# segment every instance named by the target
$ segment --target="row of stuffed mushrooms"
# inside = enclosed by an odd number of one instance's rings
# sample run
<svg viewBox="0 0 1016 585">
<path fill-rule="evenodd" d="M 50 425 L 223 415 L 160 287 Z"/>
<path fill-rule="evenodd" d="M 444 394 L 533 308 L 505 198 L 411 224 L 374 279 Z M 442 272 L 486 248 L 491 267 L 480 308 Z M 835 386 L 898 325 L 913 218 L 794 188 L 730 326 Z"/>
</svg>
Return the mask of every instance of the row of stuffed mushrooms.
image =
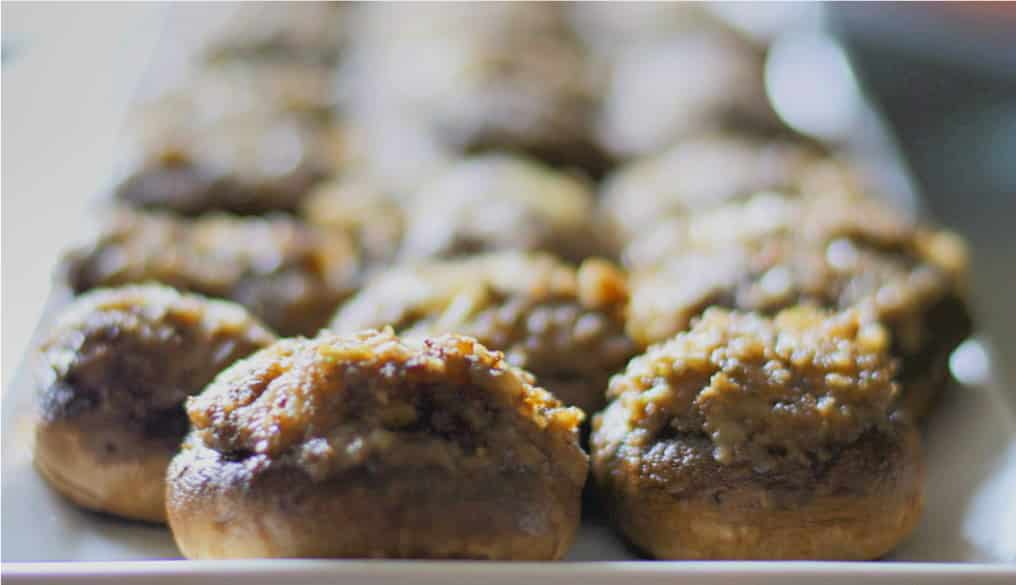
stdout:
<svg viewBox="0 0 1016 585">
<path fill-rule="evenodd" d="M 144 154 L 119 187 L 100 236 L 68 256 L 60 274 L 76 297 L 40 345 L 35 463 L 54 489 L 86 509 L 168 525 L 188 558 L 359 557 L 561 559 L 577 535 L 583 500 L 607 513 L 622 538 L 643 554 L 660 559 L 873 559 L 887 554 L 912 531 L 922 513 L 923 473 L 918 425 L 948 381 L 948 355 L 971 331 L 964 300 L 967 257 L 959 237 L 896 209 L 875 194 L 850 162 L 778 125 L 760 86 L 764 49 L 701 9 L 640 7 L 626 28 L 607 7 L 497 4 L 444 7 L 307 5 L 259 15 L 202 50 L 193 85 L 138 107 Z"/>
</svg>

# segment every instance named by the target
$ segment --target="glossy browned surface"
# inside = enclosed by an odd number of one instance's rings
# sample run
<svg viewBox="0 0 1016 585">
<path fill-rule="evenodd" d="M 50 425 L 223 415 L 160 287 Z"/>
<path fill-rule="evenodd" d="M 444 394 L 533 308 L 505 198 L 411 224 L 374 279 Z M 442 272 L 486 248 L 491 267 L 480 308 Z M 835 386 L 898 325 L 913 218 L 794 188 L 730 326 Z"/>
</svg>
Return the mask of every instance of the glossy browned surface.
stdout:
<svg viewBox="0 0 1016 585">
<path fill-rule="evenodd" d="M 325 325 L 339 303 L 353 291 L 359 270 L 359 260 L 347 234 L 336 231 L 317 229 L 288 217 L 242 218 L 218 214 L 190 220 L 163 214 L 140 213 L 120 210 L 114 214 L 98 239 L 88 247 L 73 253 L 67 261 L 67 276 L 72 289 L 79 293 L 96 287 L 153 281 L 214 297 L 229 299 L 243 305 L 282 335 L 312 334 Z"/>
<path fill-rule="evenodd" d="M 631 280 L 632 298 L 628 333 L 644 344 L 661 341 L 687 328 L 691 320 L 712 305 L 771 314 L 801 303 L 837 310 L 858 306 L 889 328 L 893 354 L 902 359 L 900 375 L 905 396 L 917 416 L 924 413 L 943 382 L 949 353 L 970 333 L 971 326 L 964 299 L 967 262 L 964 242 L 950 232 L 912 221 L 881 202 L 856 196 L 826 195 L 800 198 L 764 193 L 674 222 L 668 247 L 658 249 L 659 265 L 636 271 Z"/>
<path fill-rule="evenodd" d="M 760 473 L 748 463 L 724 465 L 714 460 L 710 439 L 695 435 L 678 435 L 642 448 L 629 445 L 610 453 L 597 453 L 592 467 L 605 505 L 622 535 L 635 547 L 652 558 L 680 560 L 873 560 L 890 552 L 913 531 L 922 514 L 924 472 L 918 431 L 908 424 L 898 424 L 888 433 L 872 431 L 838 450 L 830 458 Z"/>
<path fill-rule="evenodd" d="M 894 378 L 896 367 L 889 353 L 890 336 L 880 324 L 866 321 L 862 312 L 855 310 L 833 315 L 805 307 L 783 311 L 771 320 L 760 316 L 709 309 L 689 330 L 633 359 L 623 374 L 613 377 L 607 396 L 615 401 L 610 408 L 624 410 L 628 416 L 607 418 L 617 424 L 626 425 L 624 429 L 600 427 L 601 436 L 648 446 L 671 434 L 704 434 L 712 440 L 715 459 L 724 464 L 750 462 L 753 467 L 763 471 L 787 461 L 797 465 L 813 458 L 826 459 L 836 445 L 849 444 L 868 430 L 888 428 L 900 389 Z"/>
<path fill-rule="evenodd" d="M 606 261 L 589 259 L 576 269 L 546 254 L 500 253 L 391 269 L 373 279 L 339 311 L 330 327 L 345 334 L 365 328 L 390 325 L 406 336 L 419 336 L 450 332 L 473 336 L 489 347 L 504 351 L 509 362 L 532 372 L 540 383 L 568 404 L 575 405 L 591 413 L 602 407 L 607 380 L 636 352 L 636 346 L 623 331 L 627 292 L 624 275 Z"/>
<path fill-rule="evenodd" d="M 255 556 L 367 556 L 538 559 L 560 558 L 567 550 L 578 523 L 578 506 L 589 463 L 578 443 L 579 409 L 564 407 L 547 392 L 532 385 L 533 378 L 469 338 L 449 335 L 420 341 L 401 340 L 389 331 L 342 336 L 324 332 L 313 340 L 284 340 L 229 369 L 187 406 L 194 433 L 169 470 L 169 515 L 176 539 L 187 557 L 220 558 Z"/>
<path fill-rule="evenodd" d="M 450 336 L 406 343 L 389 332 L 370 331 L 345 337 L 327 332 L 312 340 L 285 340 L 228 370 L 187 406 L 195 434 L 205 445 L 222 453 L 243 457 L 263 455 L 297 465 L 317 480 L 368 464 L 438 466 L 454 469 L 486 464 L 514 452 L 520 466 L 536 464 L 546 452 L 572 453 L 565 467 L 572 479 L 580 482 L 585 460 L 575 442 L 575 432 L 583 414 L 576 409 L 564 408 L 551 395 L 531 385 L 532 378 L 469 338 Z"/>
<path fill-rule="evenodd" d="M 921 515 L 923 473 L 917 430 L 905 415 L 897 413 L 898 388 L 888 333 L 856 309 L 832 315 L 806 306 L 783 311 L 772 320 L 755 314 L 709 309 L 689 330 L 633 359 L 624 373 L 611 379 L 609 407 L 594 418 L 591 442 L 593 470 L 604 503 L 618 528 L 630 542 L 653 557 L 664 559 L 871 559 L 887 553 L 913 529 Z"/>
<path fill-rule="evenodd" d="M 238 305 L 179 293 L 167 287 L 149 285 L 92 291 L 74 301 L 41 345 L 37 376 L 40 425 L 72 426 L 98 458 L 112 460 L 175 452 L 188 427 L 183 408 L 184 399 L 201 391 L 223 368 L 276 340 L 274 335 Z"/>
</svg>

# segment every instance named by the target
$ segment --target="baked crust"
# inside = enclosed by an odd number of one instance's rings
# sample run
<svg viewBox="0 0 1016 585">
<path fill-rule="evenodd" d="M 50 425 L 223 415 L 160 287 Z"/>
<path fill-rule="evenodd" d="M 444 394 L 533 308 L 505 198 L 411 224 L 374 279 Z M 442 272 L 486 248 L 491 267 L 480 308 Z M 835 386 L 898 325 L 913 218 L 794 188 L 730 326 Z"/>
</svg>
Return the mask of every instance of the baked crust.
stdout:
<svg viewBox="0 0 1016 585">
<path fill-rule="evenodd" d="M 316 228 L 287 216 L 239 217 L 226 214 L 208 214 L 191 220 L 168 214 L 117 209 L 97 239 L 88 246 L 70 254 L 66 262 L 66 276 L 72 289 L 79 293 L 98 287 L 154 282 L 216 298 L 228 299 L 242 305 L 282 335 L 313 335 L 326 324 L 338 305 L 355 289 L 360 275 L 361 261 L 350 235 L 342 231 Z"/>
<path fill-rule="evenodd" d="M 883 324 L 891 333 L 893 355 L 900 358 L 903 401 L 916 419 L 924 417 L 947 378 L 948 355 L 972 331 L 971 319 L 965 304 L 967 261 L 965 243 L 953 233 L 913 221 L 882 202 L 856 195 L 832 194 L 803 197 L 763 193 L 665 224 L 669 242 L 654 247 L 655 263 L 632 272 L 628 333 L 644 345 L 658 342 L 688 328 L 691 322 L 710 306 L 771 314 L 802 303 L 832 310 L 860 309 L 868 319 Z"/>
<path fill-rule="evenodd" d="M 505 363 L 499 353 L 490 352 L 470 338 L 449 335 L 417 342 L 400 340 L 389 331 L 342 336 L 326 333 L 312 340 L 284 340 L 227 370 L 188 406 L 193 429 L 180 454 L 173 459 L 167 475 L 167 507 L 170 525 L 181 551 L 190 558 L 301 557 L 387 557 L 551 560 L 563 557 L 575 536 L 588 462 L 576 439 L 582 412 L 563 406 L 547 392 L 532 386 L 532 376 Z"/>
<path fill-rule="evenodd" d="M 330 329 L 347 334 L 364 329 L 391 326 L 402 336 L 419 336 L 454 333 L 472 336 L 488 347 L 505 352 L 507 361 L 536 375 L 538 384 L 554 393 L 562 401 L 592 414 L 605 404 L 604 391 L 610 376 L 621 369 L 638 348 L 624 332 L 627 295 L 625 275 L 610 263 L 599 259 L 587 259 L 577 269 L 547 254 L 504 252 L 450 260 L 395 267 L 373 278 L 337 312 Z"/>
<path fill-rule="evenodd" d="M 653 557 L 670 559 L 861 560 L 884 556 L 914 529 L 921 512 L 923 475 L 918 432 L 908 417 L 898 412 L 894 361 L 889 354 L 889 336 L 881 326 L 862 320 L 857 310 L 831 315 L 805 306 L 779 313 L 774 319 L 710 308 L 691 329 L 633 359 L 625 372 L 612 378 L 608 394 L 614 401 L 592 421 L 593 475 L 617 527 L 630 542 Z"/>
<path fill-rule="evenodd" d="M 180 293 L 167 287 L 148 285 L 94 291 L 76 299 L 66 310 L 41 345 L 36 372 L 37 383 L 34 461 L 39 470 L 55 489 L 80 506 L 116 515 L 154 522 L 165 521 L 164 487 L 165 469 L 189 427 L 182 405 L 187 396 L 199 392 L 221 369 L 274 341 L 275 337 L 238 305 Z"/>
<path fill-rule="evenodd" d="M 713 447 L 707 438 L 690 436 L 667 439 L 640 453 L 623 449 L 607 454 L 596 453 L 593 460 L 594 474 L 605 495 L 601 498 L 619 530 L 635 547 L 654 558 L 684 560 L 875 560 L 892 551 L 917 525 L 922 510 L 924 474 L 917 429 L 901 424 L 890 434 L 872 433 L 845 449 L 828 462 L 792 474 L 759 474 L 746 465 L 723 466 L 710 457 Z M 680 487 L 659 479 L 679 477 Z"/>
<path fill-rule="evenodd" d="M 185 557 L 193 559 L 280 557 L 413 558 L 452 558 L 502 560 L 550 560 L 562 558 L 571 546 L 580 519 L 579 489 L 534 472 L 504 470 L 458 478 L 440 469 L 387 469 L 347 473 L 319 482 L 310 481 L 304 473 L 269 465 L 262 472 L 255 463 L 227 461 L 210 449 L 196 445 L 176 458 L 170 467 L 168 504 L 174 537 Z"/>
</svg>

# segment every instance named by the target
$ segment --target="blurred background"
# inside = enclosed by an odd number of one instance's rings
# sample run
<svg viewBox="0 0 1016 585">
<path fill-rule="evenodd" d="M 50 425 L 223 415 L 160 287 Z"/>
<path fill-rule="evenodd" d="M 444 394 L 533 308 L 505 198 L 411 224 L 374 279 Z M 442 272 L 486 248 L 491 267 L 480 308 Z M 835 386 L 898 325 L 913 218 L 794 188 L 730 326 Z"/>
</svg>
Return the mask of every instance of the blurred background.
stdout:
<svg viewBox="0 0 1016 585">
<path fill-rule="evenodd" d="M 920 3 L 839 3 L 828 6 L 832 31 L 844 42 L 862 84 L 882 112 L 930 214 L 968 238 L 972 251 L 974 304 L 979 326 L 994 345 L 997 366 L 1011 390 L 1016 380 L 1016 314 L 1016 70 L 1016 3 Z"/>
<path fill-rule="evenodd" d="M 1016 374 L 1016 340 L 1016 88 L 1016 4 L 949 3 L 865 4 L 841 3 L 822 6 L 809 4 L 721 5 L 715 11 L 734 26 L 762 39 L 786 38 L 780 67 L 770 74 L 770 94 L 777 93 L 779 114 L 799 128 L 836 140 L 856 140 L 878 162 L 896 154 L 882 150 L 886 144 L 898 144 L 926 213 L 967 237 L 972 246 L 974 307 L 982 330 L 1001 359 L 996 360 L 1011 386 Z M 3 376 L 5 388 L 39 318 L 59 254 L 88 232 L 90 206 L 109 192 L 124 160 L 121 127 L 132 103 L 179 73 L 181 49 L 228 19 L 228 8 L 201 5 L 73 3 L 33 4 L 6 2 L 2 6 L 2 270 Z M 858 87 L 863 88 L 888 125 L 890 139 L 860 122 L 852 112 Z M 907 205 L 908 177 L 894 176 L 895 167 L 885 171 Z M 850 60 L 842 60 L 841 46 Z"/>
</svg>

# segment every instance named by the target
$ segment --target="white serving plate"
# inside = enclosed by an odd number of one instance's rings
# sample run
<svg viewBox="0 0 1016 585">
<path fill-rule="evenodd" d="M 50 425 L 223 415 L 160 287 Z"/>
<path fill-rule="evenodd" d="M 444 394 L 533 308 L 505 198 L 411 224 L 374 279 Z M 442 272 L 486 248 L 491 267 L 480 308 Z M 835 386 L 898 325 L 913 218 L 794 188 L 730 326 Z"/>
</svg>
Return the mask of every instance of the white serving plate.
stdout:
<svg viewBox="0 0 1016 585">
<path fill-rule="evenodd" d="M 995 583 L 1016 584 L 1016 415 L 993 377 L 987 350 L 975 341 L 954 356 L 953 369 L 964 382 L 951 389 L 924 428 L 927 476 L 925 513 L 916 532 L 883 562 L 864 563 L 792 562 L 667 562 L 639 560 L 593 511 L 587 510 L 576 543 L 563 563 L 500 563 L 457 561 L 313 560 L 182 561 L 167 529 L 119 520 L 77 509 L 52 491 L 31 466 L 32 379 L 27 357 L 3 394 L 0 463 L 0 555 L 3 583 L 39 583 L 104 584 L 114 581 L 150 585 L 184 582 L 215 582 L 230 585 L 411 582 L 425 584 L 544 582 L 548 584 L 584 581 L 587 585 L 616 582 L 725 584 L 730 583 L 858 583 Z M 918 206 L 904 169 L 876 113 L 862 103 L 847 148 L 865 157 L 900 207 L 914 211 Z M 52 294 L 35 337 L 45 330 L 69 295 L 59 289 Z"/>
<path fill-rule="evenodd" d="M 955 353 L 952 366 L 959 379 L 966 381 L 950 389 L 924 429 L 927 473 L 925 514 L 917 531 L 886 560 L 874 563 L 828 563 L 663 562 L 639 560 L 594 511 L 588 511 L 573 549 L 563 563 L 499 563 L 412 561 L 286 560 L 199 562 L 182 560 L 167 529 L 113 518 L 79 510 L 52 491 L 31 466 L 32 381 L 28 357 L 3 397 L 1 478 L 2 498 L 0 553 L 4 583 L 105 583 L 114 577 L 141 584 L 175 582 L 181 578 L 253 585 L 264 583 L 385 582 L 410 579 L 418 583 L 516 583 L 522 580 L 608 582 L 633 579 L 641 583 L 670 582 L 683 577 L 698 583 L 727 583 L 747 577 L 759 582 L 853 582 L 862 578 L 881 583 L 910 582 L 954 582 L 976 577 L 978 583 L 1016 583 L 1016 417 L 989 375 L 988 353 L 978 341 L 970 341 Z M 65 290 L 55 292 L 37 334 L 43 332 L 69 296 Z"/>
</svg>

